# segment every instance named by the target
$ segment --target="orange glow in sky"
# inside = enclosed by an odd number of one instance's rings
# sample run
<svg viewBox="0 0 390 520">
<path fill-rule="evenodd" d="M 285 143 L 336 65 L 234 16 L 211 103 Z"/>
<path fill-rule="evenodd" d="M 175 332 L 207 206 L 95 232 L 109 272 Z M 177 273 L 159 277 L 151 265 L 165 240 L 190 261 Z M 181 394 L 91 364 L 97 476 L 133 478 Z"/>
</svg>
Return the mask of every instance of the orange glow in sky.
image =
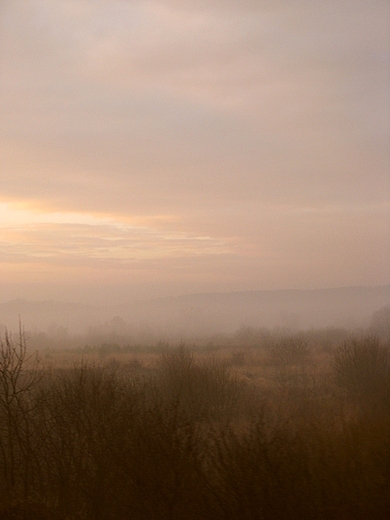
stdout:
<svg viewBox="0 0 390 520">
<path fill-rule="evenodd" d="M 127 287 L 129 292 L 161 295 L 186 292 L 329 287 L 390 284 L 390 105 L 389 3 L 349 0 L 330 3 L 317 0 L 267 2 L 234 0 L 209 2 L 164 0 L 137 2 L 82 0 L 8 0 L 0 6 L 0 285 L 7 285 L 8 295 L 23 296 L 28 283 L 34 285 L 34 297 L 44 294 L 60 300 L 62 286 L 73 287 L 72 294 L 82 301 L 86 293 L 82 284 Z"/>
</svg>

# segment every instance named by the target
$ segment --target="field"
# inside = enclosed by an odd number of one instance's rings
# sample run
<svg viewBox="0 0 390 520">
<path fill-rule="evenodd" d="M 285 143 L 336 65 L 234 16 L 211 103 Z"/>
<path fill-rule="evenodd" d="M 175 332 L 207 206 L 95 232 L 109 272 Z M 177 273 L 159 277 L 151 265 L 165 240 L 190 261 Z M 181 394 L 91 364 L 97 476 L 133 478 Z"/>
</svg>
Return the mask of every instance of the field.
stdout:
<svg viewBox="0 0 390 520">
<path fill-rule="evenodd" d="M 2 337 L 0 359 L 0 519 L 56 520 L 197 519 L 254 520 L 273 519 L 387 519 L 390 511 L 390 352 L 388 342 L 368 331 L 313 330 L 296 333 L 243 327 L 232 337 L 215 337 L 197 344 L 120 345 L 115 343 L 58 350 L 44 349 L 37 355 L 31 351 L 22 332 L 16 340 L 7 334 Z"/>
</svg>

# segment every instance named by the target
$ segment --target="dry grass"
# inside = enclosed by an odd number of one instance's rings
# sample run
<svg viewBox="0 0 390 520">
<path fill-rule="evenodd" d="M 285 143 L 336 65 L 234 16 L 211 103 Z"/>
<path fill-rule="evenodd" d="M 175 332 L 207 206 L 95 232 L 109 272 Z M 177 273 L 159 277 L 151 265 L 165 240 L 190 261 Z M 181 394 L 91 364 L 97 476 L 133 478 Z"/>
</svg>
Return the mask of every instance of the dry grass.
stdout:
<svg viewBox="0 0 390 520">
<path fill-rule="evenodd" d="M 3 385 L 0 395 L 0 518 L 71 520 L 118 520 L 135 519 L 200 520 L 349 519 L 388 518 L 390 503 L 390 407 L 378 407 L 367 412 L 367 400 L 345 387 L 345 381 L 356 380 L 354 369 L 357 357 L 359 374 L 376 355 L 388 354 L 387 347 L 366 338 L 321 343 L 319 334 L 266 336 L 264 331 L 254 337 L 267 340 L 259 345 L 244 331 L 224 348 L 193 347 L 162 345 L 141 349 L 87 349 L 80 351 L 42 352 L 40 366 L 30 365 L 22 348 L 19 366 L 12 363 L 13 350 L 2 344 L 2 367 L 15 383 L 13 389 Z M 371 398 L 379 402 L 387 395 L 371 384 Z M 33 384 L 24 387 L 25 374 Z M 22 367 L 20 373 L 14 371 L 14 366 Z"/>
</svg>

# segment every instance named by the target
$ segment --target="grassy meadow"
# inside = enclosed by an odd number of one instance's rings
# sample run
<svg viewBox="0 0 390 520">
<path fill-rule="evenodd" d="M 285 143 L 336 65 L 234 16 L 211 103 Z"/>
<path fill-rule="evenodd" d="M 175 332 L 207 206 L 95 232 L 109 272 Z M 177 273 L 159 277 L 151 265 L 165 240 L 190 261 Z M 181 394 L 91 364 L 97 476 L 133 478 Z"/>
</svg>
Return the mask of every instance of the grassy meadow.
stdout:
<svg viewBox="0 0 390 520">
<path fill-rule="evenodd" d="M 107 343 L 59 349 L 44 348 L 37 355 L 22 332 L 17 338 L 6 333 L 2 336 L 0 352 L 0 520 L 207 520 L 279 520 L 300 519 L 327 520 L 388 519 L 390 510 L 390 350 L 388 340 L 369 331 L 350 332 L 342 329 L 328 329 L 293 332 L 242 327 L 233 336 L 215 336 L 197 344 L 171 344 L 162 341 L 152 345 Z"/>
</svg>

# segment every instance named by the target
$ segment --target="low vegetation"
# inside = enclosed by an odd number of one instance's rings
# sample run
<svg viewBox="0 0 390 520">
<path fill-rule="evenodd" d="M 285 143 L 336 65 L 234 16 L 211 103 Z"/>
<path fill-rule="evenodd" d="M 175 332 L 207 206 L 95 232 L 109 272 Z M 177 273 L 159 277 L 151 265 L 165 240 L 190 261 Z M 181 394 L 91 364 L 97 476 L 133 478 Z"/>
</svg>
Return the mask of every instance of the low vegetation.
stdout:
<svg viewBox="0 0 390 520">
<path fill-rule="evenodd" d="M 390 509 L 390 351 L 387 339 L 370 333 L 352 336 L 344 331 L 309 331 L 299 334 L 243 328 L 224 346 L 218 338 L 200 347 L 172 346 L 162 343 L 154 348 L 125 348 L 106 345 L 103 353 L 92 347 L 72 353 L 41 353 L 41 359 L 28 353 L 27 343 L 22 330 L 16 340 L 6 332 L 0 343 L 0 520 L 237 520 L 279 520 L 300 519 L 327 520 L 388 519 Z"/>
</svg>

